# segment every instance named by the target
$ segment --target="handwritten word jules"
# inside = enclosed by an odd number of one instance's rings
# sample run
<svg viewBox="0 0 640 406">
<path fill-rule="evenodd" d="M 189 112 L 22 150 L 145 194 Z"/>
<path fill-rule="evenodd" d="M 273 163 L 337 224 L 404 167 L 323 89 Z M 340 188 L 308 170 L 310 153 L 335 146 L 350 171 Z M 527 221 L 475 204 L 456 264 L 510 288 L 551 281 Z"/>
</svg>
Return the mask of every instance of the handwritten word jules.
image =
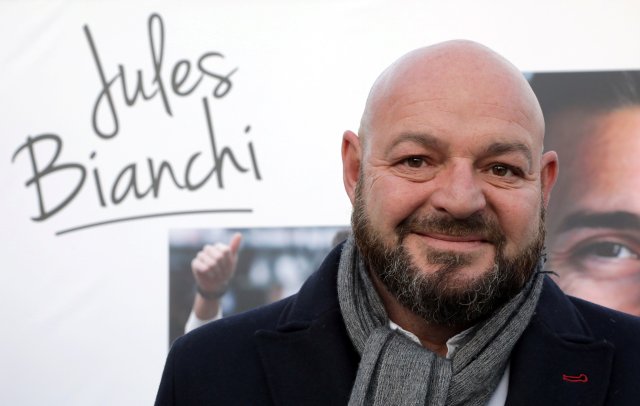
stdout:
<svg viewBox="0 0 640 406">
<path fill-rule="evenodd" d="M 211 159 L 202 160 L 202 151 L 195 151 L 187 160 L 182 171 L 176 170 L 177 165 L 165 160 L 157 160 L 146 156 L 146 169 L 134 161 L 124 166 L 113 179 L 105 179 L 95 160 L 97 153 L 95 149 L 88 153 L 90 162 L 76 162 L 64 161 L 61 156 L 65 142 L 62 136 L 52 132 L 26 136 L 26 141 L 17 148 L 12 157 L 12 163 L 20 155 L 26 154 L 29 158 L 32 175 L 26 181 L 25 186 L 35 188 L 39 212 L 32 220 L 42 222 L 67 207 L 88 184 L 93 184 L 98 203 L 102 208 L 120 204 L 129 198 L 140 199 L 150 196 L 158 199 L 162 185 L 169 184 L 178 189 L 195 191 L 205 186 L 214 175 L 218 189 L 224 189 L 225 183 L 223 175 L 224 169 L 233 169 L 241 173 L 253 173 L 256 180 L 261 180 L 257 157 L 252 142 L 247 142 L 247 151 L 241 154 L 227 146 L 220 146 L 215 134 L 208 98 L 204 97 L 202 101 L 208 132 L 208 147 Z M 93 110 L 93 131 L 104 141 L 108 141 L 117 135 L 120 129 L 113 88 L 118 82 L 121 86 L 125 105 L 132 106 L 140 96 L 144 101 L 159 96 L 166 113 L 172 115 L 169 95 L 188 96 L 207 78 L 216 80 L 211 95 L 214 100 L 223 98 L 232 88 L 231 76 L 237 68 L 225 74 L 216 73 L 206 65 L 206 61 L 223 56 L 218 52 L 208 52 L 202 55 L 197 62 L 198 72 L 196 79 L 187 85 L 192 66 L 188 60 L 180 60 L 174 66 L 171 77 L 170 88 L 172 93 L 168 92 L 161 74 L 163 61 L 164 25 L 159 15 L 153 13 L 148 19 L 149 39 L 153 64 L 153 91 L 143 85 L 143 71 L 137 71 L 133 94 L 129 94 L 124 65 L 118 65 L 118 73 L 108 79 L 88 26 L 84 30 L 102 85 Z M 56 201 L 51 204 L 51 198 L 45 193 L 47 181 L 58 185 L 67 185 L 67 190 L 56 190 Z M 109 110 L 111 128 L 107 129 L 98 118 L 100 110 L 104 105 Z M 244 125 L 244 134 L 249 135 L 252 126 Z M 202 172 L 203 163 L 208 170 Z M 159 39 L 154 36 L 157 30 Z"/>
<path fill-rule="evenodd" d="M 164 41 L 165 35 L 164 24 L 161 17 L 157 14 L 152 14 L 148 21 L 148 32 L 150 49 L 153 68 L 153 90 L 145 89 L 143 82 L 143 74 L 142 70 L 137 70 L 135 82 L 132 86 L 134 92 L 129 96 L 130 88 L 127 84 L 126 73 L 123 64 L 118 64 L 118 73 L 108 79 L 89 27 L 85 25 L 84 30 L 103 87 L 95 102 L 92 115 L 92 123 L 94 132 L 100 137 L 109 138 L 116 136 L 119 131 L 119 120 L 113 93 L 113 86 L 120 82 L 124 100 L 127 106 L 133 106 L 140 96 L 145 100 L 149 100 L 159 95 L 167 115 L 172 116 L 172 112 L 168 90 L 162 75 L 162 70 L 164 58 Z M 175 63 L 171 72 L 170 88 L 175 95 L 184 97 L 189 95 L 196 90 L 205 77 L 214 78 L 216 84 L 212 92 L 213 98 L 222 98 L 228 94 L 232 87 L 231 76 L 237 71 L 237 67 L 225 74 L 221 74 L 214 71 L 207 64 L 211 65 L 211 61 L 224 57 L 220 52 L 205 52 L 197 61 L 198 75 L 194 82 L 187 84 L 193 68 L 190 61 L 182 59 Z M 106 107 L 111 121 L 109 129 L 99 120 L 101 109 Z"/>
</svg>

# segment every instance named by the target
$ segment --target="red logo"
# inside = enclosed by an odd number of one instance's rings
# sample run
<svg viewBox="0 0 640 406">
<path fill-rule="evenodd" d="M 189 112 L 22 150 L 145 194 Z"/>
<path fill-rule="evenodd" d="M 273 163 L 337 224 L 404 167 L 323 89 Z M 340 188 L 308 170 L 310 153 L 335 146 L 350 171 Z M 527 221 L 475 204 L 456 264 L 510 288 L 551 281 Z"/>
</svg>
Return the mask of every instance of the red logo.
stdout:
<svg viewBox="0 0 640 406">
<path fill-rule="evenodd" d="M 582 373 L 578 375 L 571 375 L 563 374 L 562 377 L 563 380 L 568 382 L 575 383 L 584 383 L 588 382 L 588 377 L 586 374 Z"/>
</svg>

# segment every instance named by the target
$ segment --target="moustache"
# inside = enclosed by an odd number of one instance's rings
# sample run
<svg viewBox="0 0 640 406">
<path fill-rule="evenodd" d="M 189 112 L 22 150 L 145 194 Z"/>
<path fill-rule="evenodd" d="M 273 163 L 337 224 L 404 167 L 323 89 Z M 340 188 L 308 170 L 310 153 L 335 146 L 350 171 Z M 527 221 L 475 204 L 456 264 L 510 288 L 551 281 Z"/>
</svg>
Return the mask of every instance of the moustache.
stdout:
<svg viewBox="0 0 640 406">
<path fill-rule="evenodd" d="M 473 236 L 484 240 L 496 246 L 502 246 L 506 240 L 504 233 L 496 220 L 488 217 L 480 213 L 476 213 L 468 217 L 460 219 L 452 217 L 446 214 L 437 214 L 419 215 L 414 213 L 405 219 L 395 227 L 401 242 L 410 233 L 414 233 L 425 234 L 434 233 L 446 235 L 454 237 L 462 237 Z"/>
</svg>

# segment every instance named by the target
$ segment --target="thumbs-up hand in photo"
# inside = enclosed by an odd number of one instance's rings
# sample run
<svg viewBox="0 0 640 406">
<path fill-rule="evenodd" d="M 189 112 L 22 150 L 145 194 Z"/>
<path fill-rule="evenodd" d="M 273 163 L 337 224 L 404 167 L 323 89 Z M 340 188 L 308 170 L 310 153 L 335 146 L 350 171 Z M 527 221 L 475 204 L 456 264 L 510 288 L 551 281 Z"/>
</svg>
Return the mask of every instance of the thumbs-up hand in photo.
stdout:
<svg viewBox="0 0 640 406">
<path fill-rule="evenodd" d="M 242 237 L 241 233 L 236 233 L 232 237 L 228 245 L 223 243 L 218 243 L 211 245 L 206 245 L 198 253 L 191 263 L 192 272 L 196 281 L 198 294 L 205 299 L 218 299 L 224 294 L 228 287 L 229 282 L 235 272 L 238 256 L 238 251 L 241 243 Z"/>
</svg>

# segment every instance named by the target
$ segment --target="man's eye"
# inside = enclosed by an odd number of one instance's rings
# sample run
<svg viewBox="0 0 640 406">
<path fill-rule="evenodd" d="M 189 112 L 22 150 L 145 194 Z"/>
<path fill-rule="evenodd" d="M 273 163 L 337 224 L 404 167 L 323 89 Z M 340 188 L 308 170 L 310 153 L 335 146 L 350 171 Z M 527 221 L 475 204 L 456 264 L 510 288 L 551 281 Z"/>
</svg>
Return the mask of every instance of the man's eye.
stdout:
<svg viewBox="0 0 640 406">
<path fill-rule="evenodd" d="M 492 174 L 497 176 L 502 177 L 508 176 L 513 173 L 512 169 L 508 166 L 500 164 L 496 164 L 491 167 L 491 172 Z"/>
<path fill-rule="evenodd" d="M 602 242 L 598 242 L 592 243 L 580 248 L 575 254 L 581 256 L 590 256 L 611 259 L 639 259 L 639 254 L 635 252 L 624 244 L 617 243 L 615 242 L 606 241 Z"/>
<path fill-rule="evenodd" d="M 410 158 L 406 158 L 404 162 L 408 166 L 412 168 L 420 168 L 424 163 L 424 159 L 420 157 L 408 157 Z"/>
</svg>

